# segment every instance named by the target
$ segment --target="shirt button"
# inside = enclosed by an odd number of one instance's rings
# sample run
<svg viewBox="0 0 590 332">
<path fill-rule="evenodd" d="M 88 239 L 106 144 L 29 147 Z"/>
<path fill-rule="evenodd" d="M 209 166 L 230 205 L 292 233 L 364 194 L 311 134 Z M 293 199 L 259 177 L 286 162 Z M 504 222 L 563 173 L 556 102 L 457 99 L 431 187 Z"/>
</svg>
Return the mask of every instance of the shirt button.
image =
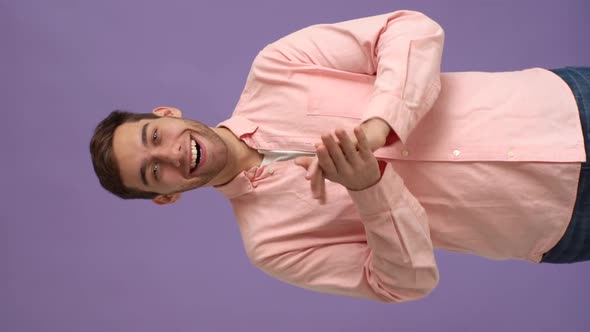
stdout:
<svg viewBox="0 0 590 332">
<path fill-rule="evenodd" d="M 509 158 L 514 158 L 515 155 L 513 151 L 508 151 L 508 152 L 507 154 Z"/>
<path fill-rule="evenodd" d="M 270 175 L 274 174 L 275 170 L 271 168 L 269 168 L 268 172 L 270 173 L 268 174 L 272 174 Z"/>
<path fill-rule="evenodd" d="M 402 156 L 407 157 L 409 155 L 409 151 L 407 150 L 403 150 L 402 152 Z"/>
<path fill-rule="evenodd" d="M 454 150 L 453 150 L 452 154 L 456 157 L 458 157 L 460 155 L 461 151 L 456 149 Z"/>
</svg>

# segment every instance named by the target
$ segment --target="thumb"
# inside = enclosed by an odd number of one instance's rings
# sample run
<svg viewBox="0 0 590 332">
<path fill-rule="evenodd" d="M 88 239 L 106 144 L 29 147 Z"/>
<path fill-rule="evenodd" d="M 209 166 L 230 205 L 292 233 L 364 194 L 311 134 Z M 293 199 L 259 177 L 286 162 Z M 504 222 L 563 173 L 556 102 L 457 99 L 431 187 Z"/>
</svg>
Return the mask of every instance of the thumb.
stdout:
<svg viewBox="0 0 590 332">
<path fill-rule="evenodd" d="M 306 157 L 298 157 L 294 159 L 295 164 L 304 168 L 307 170 L 310 166 L 313 160 L 313 157 L 309 157 L 305 156 Z"/>
</svg>

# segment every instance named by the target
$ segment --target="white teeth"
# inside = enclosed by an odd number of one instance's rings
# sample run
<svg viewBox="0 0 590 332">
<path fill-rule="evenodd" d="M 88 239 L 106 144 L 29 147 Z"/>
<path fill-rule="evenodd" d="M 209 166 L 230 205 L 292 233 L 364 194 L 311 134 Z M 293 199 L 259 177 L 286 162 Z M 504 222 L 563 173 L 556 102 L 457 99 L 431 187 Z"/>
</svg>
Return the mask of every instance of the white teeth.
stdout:
<svg viewBox="0 0 590 332">
<path fill-rule="evenodd" d="M 194 169 L 196 165 L 197 156 L 197 152 L 196 143 L 195 141 L 191 139 L 191 166 L 190 164 L 191 169 Z"/>
</svg>

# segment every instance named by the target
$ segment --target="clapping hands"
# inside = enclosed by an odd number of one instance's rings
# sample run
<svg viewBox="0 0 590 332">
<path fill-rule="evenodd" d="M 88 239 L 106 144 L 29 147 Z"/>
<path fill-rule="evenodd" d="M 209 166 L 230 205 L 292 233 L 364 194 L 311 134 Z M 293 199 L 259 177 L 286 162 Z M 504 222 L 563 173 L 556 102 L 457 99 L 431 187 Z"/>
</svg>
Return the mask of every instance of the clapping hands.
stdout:
<svg viewBox="0 0 590 332">
<path fill-rule="evenodd" d="M 371 147 L 363 129 L 360 126 L 353 129 L 355 140 L 353 140 L 344 130 L 340 129 L 335 130 L 334 134 L 330 133 L 321 136 L 322 143 L 316 145 L 316 151 L 317 157 L 300 157 L 295 160 L 296 164 L 307 169 L 306 179 L 310 181 L 312 193 L 314 198 L 318 199 L 321 203 L 325 202 L 325 179 L 338 183 L 350 190 L 363 190 L 373 185 L 379 181 L 380 177 L 380 172 L 378 162 L 373 153 Z"/>
</svg>

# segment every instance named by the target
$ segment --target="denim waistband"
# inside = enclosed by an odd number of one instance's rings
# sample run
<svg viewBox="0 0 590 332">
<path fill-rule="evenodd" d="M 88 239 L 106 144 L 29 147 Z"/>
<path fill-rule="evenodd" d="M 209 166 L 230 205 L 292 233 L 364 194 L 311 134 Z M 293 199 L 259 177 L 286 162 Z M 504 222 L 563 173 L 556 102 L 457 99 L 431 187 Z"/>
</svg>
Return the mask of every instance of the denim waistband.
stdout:
<svg viewBox="0 0 590 332">
<path fill-rule="evenodd" d="M 583 134 L 586 154 L 586 162 L 582 163 L 578 185 L 577 196 L 576 201 L 570 222 L 563 237 L 560 240 L 553 248 L 543 255 L 541 262 L 546 263 L 572 263 L 582 261 L 590 260 L 590 164 L 588 160 L 590 145 L 589 119 L 590 105 L 590 68 L 576 67 L 567 67 L 558 69 L 550 70 L 565 81 L 573 92 L 578 107 Z"/>
</svg>

